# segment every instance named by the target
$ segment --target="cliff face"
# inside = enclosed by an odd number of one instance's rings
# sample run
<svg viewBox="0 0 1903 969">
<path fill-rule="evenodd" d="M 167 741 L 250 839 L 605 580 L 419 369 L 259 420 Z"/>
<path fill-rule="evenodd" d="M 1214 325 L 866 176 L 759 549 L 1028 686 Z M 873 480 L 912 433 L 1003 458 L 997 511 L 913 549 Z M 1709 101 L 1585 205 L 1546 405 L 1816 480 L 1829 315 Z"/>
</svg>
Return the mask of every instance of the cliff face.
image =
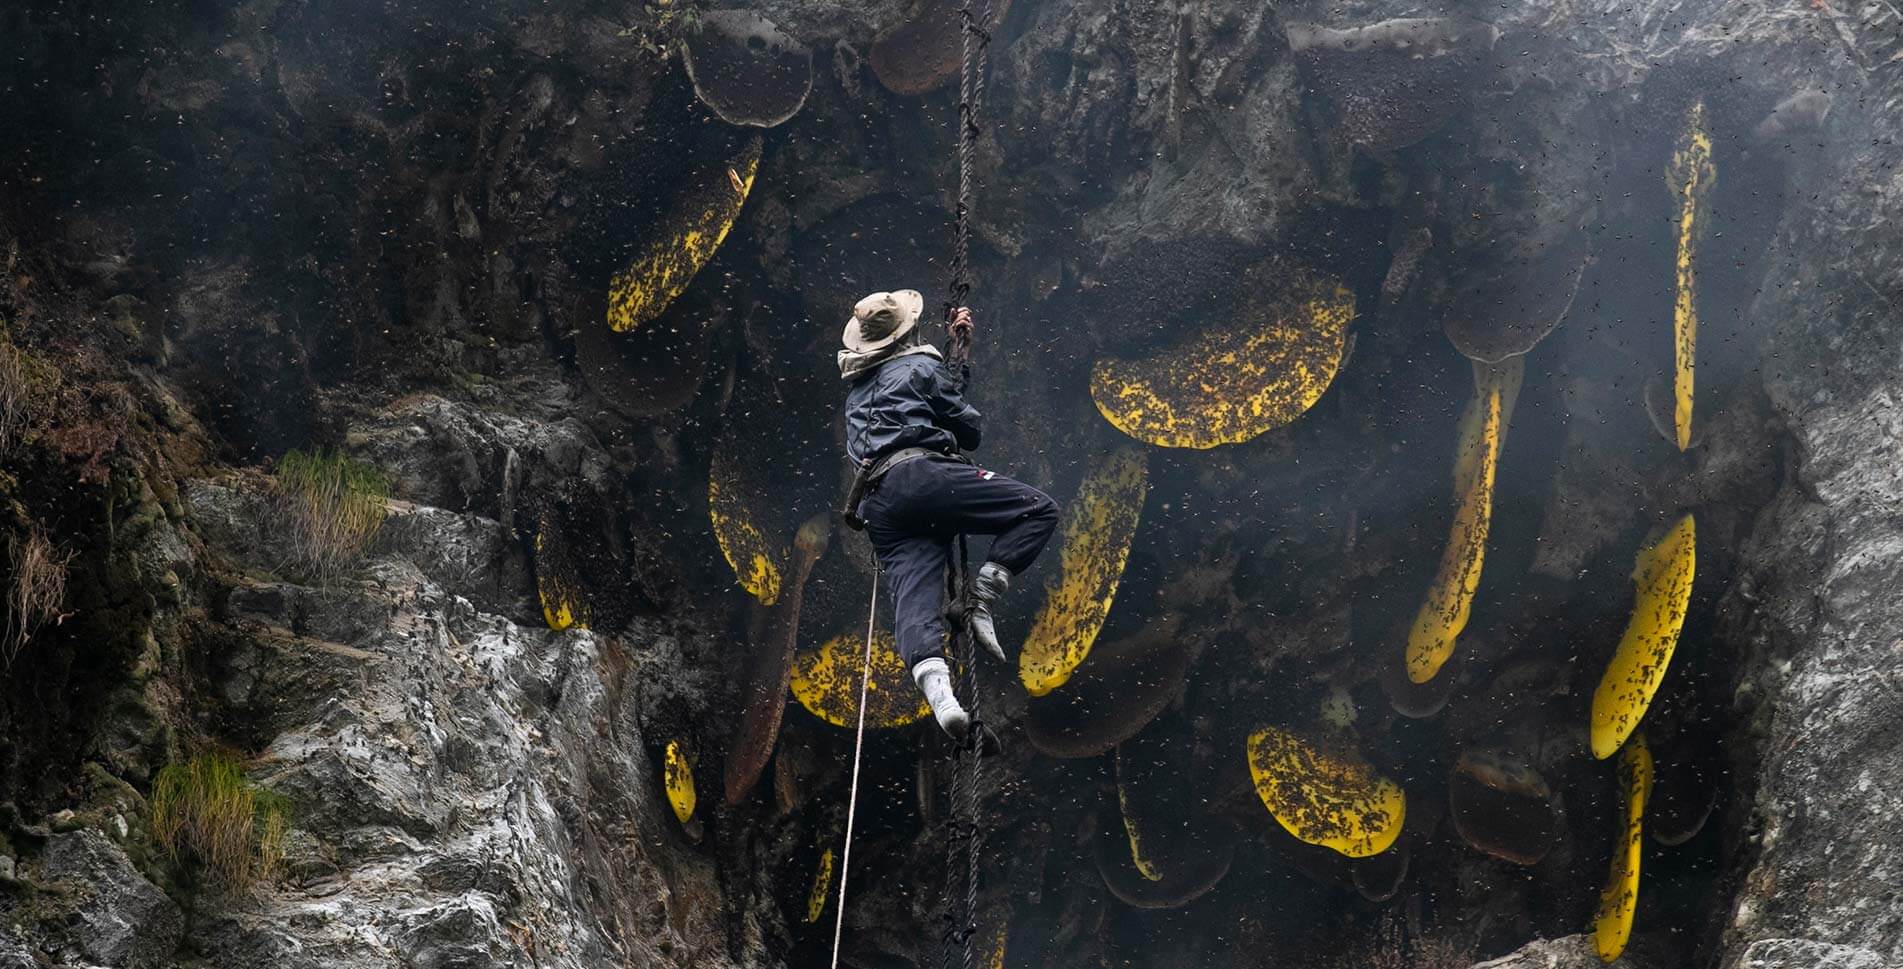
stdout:
<svg viewBox="0 0 1903 969">
<path fill-rule="evenodd" d="M 1000 617 L 1011 637 L 1091 645 L 1082 665 L 1042 679 L 984 666 L 986 701 L 1006 749 L 987 769 L 980 942 L 1005 965 L 1594 965 L 1594 917 L 1622 838 L 1635 743 L 1653 764 L 1626 965 L 1760 968 L 1901 966 L 1903 642 L 1903 376 L 1902 17 L 1889 5 L 1721 3 L 1418 8 L 1392 2 L 1150 5 L 1054 1 L 1000 5 L 978 178 L 976 402 L 991 416 L 983 460 L 1060 498 L 1072 522 Z M 737 14 L 672 4 L 153 4 L 134 10 L 30 2 L 0 14 L 13 48 L 0 76 L 0 575 L 8 575 L 0 695 L 0 966 L 808 966 L 827 954 L 852 736 L 784 697 L 787 660 L 806 684 L 827 640 L 863 629 L 869 550 L 822 515 L 838 501 L 836 331 L 850 301 L 870 290 L 943 285 L 954 174 L 951 7 L 771 0 Z M 950 763 L 928 722 L 869 734 L 842 963 L 895 968 L 937 960 Z M 1362 860 L 1297 840 L 1276 817 L 1265 738 L 1287 735 L 1391 780 L 1408 805 L 1396 846 Z M 1675 645 L 1636 739 L 1600 760 L 1593 698 L 1635 613 L 1634 559 L 1689 515 L 1697 531 Z M 244 798 L 236 856 L 198 833 L 190 790 Z M 684 822 L 666 787 L 669 758 L 691 765 L 698 802 Z M 310 530 L 348 520 L 365 498 L 375 525 L 327 547 Z M 1695 381 L 1674 364 L 1688 311 L 1697 318 Z M 1268 368 L 1195 366 L 1265 352 Z"/>
</svg>

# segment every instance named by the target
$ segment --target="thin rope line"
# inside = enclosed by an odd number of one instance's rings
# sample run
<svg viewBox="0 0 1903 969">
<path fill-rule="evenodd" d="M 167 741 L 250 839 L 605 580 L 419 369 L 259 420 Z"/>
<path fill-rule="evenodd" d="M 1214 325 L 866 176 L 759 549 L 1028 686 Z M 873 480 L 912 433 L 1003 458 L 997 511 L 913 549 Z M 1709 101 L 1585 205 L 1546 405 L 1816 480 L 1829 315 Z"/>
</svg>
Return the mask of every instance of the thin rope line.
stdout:
<svg viewBox="0 0 1903 969">
<path fill-rule="evenodd" d="M 840 878 L 831 964 L 832 969 L 838 968 L 846 900 L 846 895 L 860 771 L 871 655 L 875 626 L 879 571 L 874 569 L 871 602 L 869 608 L 858 708 L 858 717 L 851 777 L 848 812 L 840 870 Z"/>
<path fill-rule="evenodd" d="M 970 701 L 971 728 L 968 735 L 965 756 L 969 758 L 969 776 L 965 785 L 966 800 L 964 821 L 966 833 L 967 888 L 964 909 L 963 969 L 976 969 L 976 955 L 972 940 L 977 933 L 979 868 L 982 845 L 980 822 L 980 801 L 982 781 L 984 724 L 982 715 L 979 676 L 979 649 L 972 631 L 970 604 L 967 598 L 963 625 L 966 667 L 965 684 Z M 965 594 L 969 597 L 968 554 L 965 537 L 960 535 L 958 549 L 959 567 Z"/>
<path fill-rule="evenodd" d="M 975 719 L 969 724 L 966 740 L 954 742 L 951 749 L 951 776 L 947 802 L 943 945 L 940 962 L 941 969 L 960 969 L 966 961 L 962 954 L 969 952 L 970 912 L 959 904 L 960 855 L 969 858 L 973 834 L 963 813 L 964 803 L 976 793 L 965 760 L 972 749 L 968 743 L 979 728 Z M 951 658 L 960 662 L 960 678 L 966 688 L 964 696 L 975 703 L 969 713 L 976 717 L 975 697 L 970 689 L 971 651 L 965 585 L 967 563 L 965 539 L 961 535 L 953 548 L 953 560 L 946 574 L 946 589 L 952 623 L 949 649 Z"/>
</svg>

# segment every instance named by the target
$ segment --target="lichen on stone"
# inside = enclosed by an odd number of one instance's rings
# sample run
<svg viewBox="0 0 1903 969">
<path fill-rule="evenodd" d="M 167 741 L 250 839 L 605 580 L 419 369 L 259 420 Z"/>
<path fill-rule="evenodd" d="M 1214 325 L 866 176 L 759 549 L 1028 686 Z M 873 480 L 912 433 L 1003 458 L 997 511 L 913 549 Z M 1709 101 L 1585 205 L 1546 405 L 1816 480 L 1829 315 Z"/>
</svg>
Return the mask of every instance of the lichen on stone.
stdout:
<svg viewBox="0 0 1903 969">
<path fill-rule="evenodd" d="M 614 332 L 630 332 L 658 317 L 684 291 L 725 240 L 752 188 L 763 144 L 756 135 L 729 163 L 703 167 L 671 204 L 656 233 L 610 281 L 606 323 Z"/>
<path fill-rule="evenodd" d="M 1405 666 L 1410 681 L 1419 684 L 1432 680 L 1454 651 L 1458 637 L 1466 627 L 1481 576 L 1492 513 L 1493 490 L 1499 454 L 1522 379 L 1523 364 L 1517 356 L 1500 365 L 1473 365 L 1475 392 L 1461 418 L 1459 440 L 1453 474 L 1456 503 L 1450 537 L 1438 565 L 1435 577 L 1409 631 Z"/>
<path fill-rule="evenodd" d="M 697 798 L 692 767 L 682 742 L 678 740 L 670 740 L 665 749 L 663 764 L 663 783 L 669 802 L 678 821 L 686 825 L 693 817 L 697 804 Z"/>
<path fill-rule="evenodd" d="M 1102 357 L 1092 366 L 1091 395 L 1104 419 L 1133 438 L 1160 447 L 1205 449 L 1244 442 L 1296 419 L 1320 398 L 1332 381 L 1342 359 L 1348 324 L 1354 318 L 1355 302 L 1352 292 L 1341 284 L 1303 271 L 1289 275 L 1278 294 L 1244 308 L 1242 318 L 1213 323 L 1174 345 L 1140 358 Z"/>
<path fill-rule="evenodd" d="M 1707 201 L 1716 177 L 1704 102 L 1693 103 L 1676 143 L 1667 174 L 1668 185 L 1677 204 L 1674 317 L 1674 365 L 1673 422 L 1676 445 L 1681 452 L 1691 444 L 1697 331 L 1697 271 L 1698 247 L 1707 228 L 1709 209 Z"/>
<path fill-rule="evenodd" d="M 709 466 L 708 491 L 708 512 L 713 533 L 722 554 L 742 588 L 765 605 L 772 605 L 780 598 L 783 571 L 789 555 L 786 547 L 768 537 L 766 529 L 770 527 L 759 519 L 758 503 L 763 496 L 746 492 L 743 486 L 745 479 L 742 462 L 753 456 L 741 453 L 744 444 L 737 435 L 725 434 L 717 441 Z"/>
<path fill-rule="evenodd" d="M 1378 774 L 1355 752 L 1317 745 L 1286 729 L 1272 726 L 1259 729 L 1247 739 L 1247 760 L 1257 793 L 1280 826 L 1304 843 L 1324 846 L 1350 858 L 1365 858 L 1388 850 L 1400 835 L 1406 814 L 1406 795 L 1396 783 Z"/>
<path fill-rule="evenodd" d="M 1046 582 L 1045 598 L 1025 638 L 1018 660 L 1020 679 L 1031 696 L 1043 696 L 1063 685 L 1088 655 L 1113 605 L 1147 493 L 1147 459 L 1140 450 L 1124 449 L 1111 452 L 1094 462 L 1077 494 L 1064 512 L 1057 574 Z"/>
<path fill-rule="evenodd" d="M 1609 875 L 1600 896 L 1593 924 L 1594 948 L 1603 962 L 1611 963 L 1623 954 L 1632 930 L 1640 881 L 1644 812 L 1651 788 L 1653 768 L 1651 756 L 1641 736 L 1625 748 L 1618 766 L 1618 781 L 1622 804 L 1620 833 L 1615 845 Z"/>
<path fill-rule="evenodd" d="M 816 649 L 805 651 L 796 656 L 790 688 L 795 699 L 811 714 L 835 726 L 850 728 L 857 726 L 861 672 L 865 665 L 865 635 L 863 629 L 834 636 Z M 907 726 L 930 714 L 930 709 L 913 682 L 890 633 L 879 629 L 873 636 L 869 678 L 866 684 L 867 709 L 865 722 L 868 729 Z"/>
<path fill-rule="evenodd" d="M 1636 589 L 1631 614 L 1623 634 L 1592 697 L 1591 748 L 1595 758 L 1608 759 L 1637 729 L 1664 678 L 1676 648 L 1689 604 L 1696 563 L 1696 531 L 1694 517 L 1687 513 L 1657 540 L 1639 552 L 1632 575 Z"/>
</svg>

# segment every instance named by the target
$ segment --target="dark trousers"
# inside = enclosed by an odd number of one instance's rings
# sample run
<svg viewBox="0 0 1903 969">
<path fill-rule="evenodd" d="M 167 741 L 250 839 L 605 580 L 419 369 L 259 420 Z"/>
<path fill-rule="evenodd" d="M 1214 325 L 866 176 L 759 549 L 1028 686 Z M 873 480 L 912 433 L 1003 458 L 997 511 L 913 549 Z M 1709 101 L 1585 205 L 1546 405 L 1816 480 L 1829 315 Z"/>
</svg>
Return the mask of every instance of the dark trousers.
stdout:
<svg viewBox="0 0 1903 969">
<path fill-rule="evenodd" d="M 987 558 L 1016 575 L 1027 569 L 1050 539 L 1060 516 L 1057 504 L 1039 489 L 952 458 L 924 457 L 905 462 L 888 471 L 861 503 L 861 513 L 892 599 L 897 646 L 908 668 L 926 658 L 942 656 L 944 633 L 942 610 L 945 576 L 953 540 L 960 534 L 996 535 Z"/>
</svg>

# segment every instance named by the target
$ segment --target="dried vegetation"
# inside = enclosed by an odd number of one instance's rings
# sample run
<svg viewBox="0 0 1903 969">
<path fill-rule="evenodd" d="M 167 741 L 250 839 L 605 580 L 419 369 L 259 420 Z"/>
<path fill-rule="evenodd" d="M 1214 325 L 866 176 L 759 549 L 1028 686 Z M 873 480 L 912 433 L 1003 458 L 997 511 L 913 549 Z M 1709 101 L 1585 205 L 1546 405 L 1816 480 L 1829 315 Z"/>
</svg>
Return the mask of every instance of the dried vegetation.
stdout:
<svg viewBox="0 0 1903 969">
<path fill-rule="evenodd" d="M 64 619 L 65 614 L 61 612 L 71 554 L 61 549 L 38 527 L 29 527 L 25 532 L 11 539 L 8 557 L 8 576 L 5 587 L 4 615 L 0 615 L 0 668 L 9 668 L 37 629 Z"/>
<path fill-rule="evenodd" d="M 0 453 L 6 452 L 21 435 L 27 424 L 31 399 L 25 368 L 19 352 L 4 334 L 0 332 Z"/>
</svg>

